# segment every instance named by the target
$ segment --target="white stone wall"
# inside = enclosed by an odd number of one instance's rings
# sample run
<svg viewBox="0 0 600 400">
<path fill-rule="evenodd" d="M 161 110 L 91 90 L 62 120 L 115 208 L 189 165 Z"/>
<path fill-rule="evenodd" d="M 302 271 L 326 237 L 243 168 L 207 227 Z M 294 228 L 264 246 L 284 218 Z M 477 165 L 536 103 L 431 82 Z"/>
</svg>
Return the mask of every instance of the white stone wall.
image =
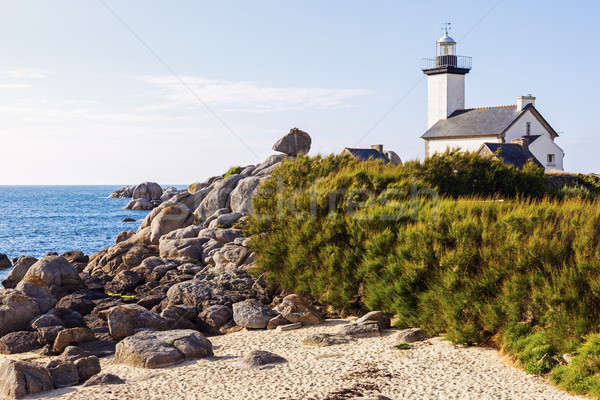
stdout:
<svg viewBox="0 0 600 400">
<path fill-rule="evenodd" d="M 465 105 L 465 75 L 457 74 L 437 74 L 428 76 L 428 129 L 441 119 L 445 119 L 451 114 L 458 109 L 464 109 Z"/>
<path fill-rule="evenodd" d="M 495 136 L 483 136 L 485 137 L 471 138 L 455 138 L 433 139 L 426 139 L 426 156 L 428 157 L 436 153 L 442 153 L 449 149 L 458 148 L 463 151 L 469 151 L 473 152 L 478 151 L 481 146 L 485 143 L 500 143 L 502 140 Z"/>
</svg>

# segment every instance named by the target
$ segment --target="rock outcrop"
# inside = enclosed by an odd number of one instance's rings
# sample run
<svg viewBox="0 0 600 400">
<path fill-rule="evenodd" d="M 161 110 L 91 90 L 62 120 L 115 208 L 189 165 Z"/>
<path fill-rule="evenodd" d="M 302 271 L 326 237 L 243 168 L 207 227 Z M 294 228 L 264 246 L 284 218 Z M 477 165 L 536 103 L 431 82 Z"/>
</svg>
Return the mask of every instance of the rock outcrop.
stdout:
<svg viewBox="0 0 600 400">
<path fill-rule="evenodd" d="M 160 200 L 163 193 L 163 191 L 160 185 L 154 182 L 144 182 L 134 187 L 131 198 L 136 199 L 144 199 L 149 201 L 156 200 Z"/>
<path fill-rule="evenodd" d="M 32 257 L 25 256 L 21 256 L 17 261 L 6 279 L 1 284 L 6 288 L 15 288 L 17 284 L 21 281 L 29 269 L 34 263 L 38 261 L 36 258 Z"/>
<path fill-rule="evenodd" d="M 292 128 L 290 132 L 276 142 L 273 147 L 273 150 L 281 152 L 287 155 L 294 156 L 301 154 L 306 154 L 310 151 L 311 143 L 311 139 L 309 135 L 305 132 L 297 128 Z"/>
<path fill-rule="evenodd" d="M 132 336 L 128 337 L 117 344 L 115 358 L 115 362 L 130 365 L 135 367 L 152 369 L 165 367 L 177 364 L 187 360 L 206 357 L 213 356 L 213 351 L 211 342 L 199 333 L 192 330 L 173 330 L 160 332 L 154 331 L 141 331 Z"/>
<path fill-rule="evenodd" d="M 18 399 L 26 396 L 44 392 L 54 389 L 52 378 L 48 369 L 28 362 L 11 360 L 0 360 L 0 398 L 7 399 Z"/>
</svg>

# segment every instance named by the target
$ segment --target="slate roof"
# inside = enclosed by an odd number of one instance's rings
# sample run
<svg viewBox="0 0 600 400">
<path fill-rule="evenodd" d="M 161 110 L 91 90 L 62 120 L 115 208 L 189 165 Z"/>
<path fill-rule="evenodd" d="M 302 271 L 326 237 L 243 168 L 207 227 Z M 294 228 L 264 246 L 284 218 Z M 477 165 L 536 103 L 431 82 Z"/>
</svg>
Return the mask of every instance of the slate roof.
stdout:
<svg viewBox="0 0 600 400">
<path fill-rule="evenodd" d="M 442 119 L 436 123 L 422 135 L 422 138 L 453 137 L 462 136 L 494 136 L 501 135 L 522 113 L 517 111 L 516 105 L 505 106 L 457 110 L 446 119 Z"/>
<path fill-rule="evenodd" d="M 523 168 L 529 159 L 532 159 L 538 166 L 543 168 L 543 166 L 530 151 L 518 144 L 512 143 L 484 143 L 481 147 L 486 147 L 494 154 L 500 149 L 498 156 L 500 158 L 506 163 L 514 166 L 519 169 Z"/>
<path fill-rule="evenodd" d="M 344 150 L 349 152 L 353 156 L 357 158 L 365 161 L 370 160 L 377 160 L 379 159 L 387 162 L 388 161 L 385 155 L 376 150 L 372 149 L 347 148 L 346 148 Z"/>
</svg>

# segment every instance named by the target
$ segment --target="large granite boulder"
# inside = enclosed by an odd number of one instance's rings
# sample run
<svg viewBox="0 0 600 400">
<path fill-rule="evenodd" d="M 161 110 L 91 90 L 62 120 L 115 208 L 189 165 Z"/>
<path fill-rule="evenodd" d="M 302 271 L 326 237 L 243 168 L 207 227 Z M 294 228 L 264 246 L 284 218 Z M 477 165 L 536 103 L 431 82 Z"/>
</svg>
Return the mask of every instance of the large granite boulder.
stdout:
<svg viewBox="0 0 600 400">
<path fill-rule="evenodd" d="M 233 315 L 231 308 L 223 305 L 212 305 L 201 312 L 198 316 L 198 318 L 201 322 L 202 330 L 210 334 L 218 334 L 220 328 L 226 325 L 231 320 Z"/>
<path fill-rule="evenodd" d="M 38 340 L 38 335 L 36 332 L 22 331 L 13 332 L 3 336 L 0 339 L 0 354 L 14 354 L 28 352 L 41 347 L 41 346 Z"/>
<path fill-rule="evenodd" d="M 25 295 L 21 292 L 12 289 L 8 289 L 0 294 L 0 336 L 4 335 L 8 333 L 27 329 L 30 321 L 36 316 L 40 314 L 40 310 L 37 302 L 33 299 Z"/>
<path fill-rule="evenodd" d="M 132 335 L 139 329 L 146 328 L 159 330 L 166 329 L 166 320 L 160 316 L 152 312 L 137 304 L 128 304 L 113 307 L 108 311 L 107 320 L 110 334 L 114 339 L 119 340 Z"/>
<path fill-rule="evenodd" d="M 125 186 L 114 191 L 107 197 L 111 198 L 130 198 L 132 197 L 135 186 L 129 185 L 131 186 Z"/>
<path fill-rule="evenodd" d="M 198 332 L 193 330 L 173 330 L 160 332 L 154 331 L 141 331 L 132 336 L 126 338 L 117 344 L 114 362 L 121 363 L 141 368 L 161 368 L 177 364 L 187 360 L 204 357 L 213 356 L 213 351 L 211 342 Z"/>
<path fill-rule="evenodd" d="M 159 243 L 159 257 L 173 259 L 185 263 L 201 263 L 204 257 L 203 246 L 210 238 L 196 238 L 174 239 L 167 239 L 163 237 Z"/>
<path fill-rule="evenodd" d="M 273 146 L 273 150 L 281 152 L 287 155 L 295 156 L 299 154 L 306 154 L 310 151 L 311 143 L 311 138 L 309 134 L 297 128 L 292 128 L 289 133 L 284 136 L 276 142 Z"/>
<path fill-rule="evenodd" d="M 58 334 L 53 345 L 53 351 L 56 353 L 60 353 L 69 346 L 92 341 L 95 339 L 95 335 L 89 328 L 85 327 L 77 327 L 61 330 Z"/>
<path fill-rule="evenodd" d="M 108 275 L 113 276 L 121 271 L 137 267 L 146 258 L 158 255 L 158 247 L 139 242 L 139 236 L 149 231 L 140 232 L 135 235 L 106 249 L 100 251 L 90 256 L 90 261 L 84 271 L 92 275 L 97 276 Z"/>
<path fill-rule="evenodd" d="M 30 279 L 32 281 L 36 281 L 36 278 L 42 280 L 47 286 L 53 294 L 59 293 L 65 290 L 74 290 L 82 287 L 82 282 L 76 269 L 66 259 L 61 256 L 46 256 L 39 260 L 30 267 L 22 280 Z"/>
<path fill-rule="evenodd" d="M 61 388 L 68 387 L 76 385 L 79 383 L 79 376 L 77 368 L 73 362 L 59 359 L 55 359 L 48 362 L 46 365 L 47 370 L 49 371 L 53 381 L 55 388 Z"/>
<path fill-rule="evenodd" d="M 132 192 L 132 198 L 135 199 L 156 200 L 160 200 L 163 193 L 161 186 L 154 182 L 143 182 L 135 187 Z"/>
<path fill-rule="evenodd" d="M 48 369 L 28 362 L 11 360 L 0 360 L 0 398 L 5 399 L 18 399 L 30 395 L 49 391 L 54 389 L 52 378 Z"/>
<path fill-rule="evenodd" d="M 217 241 L 224 244 L 226 243 L 233 242 L 237 238 L 243 237 L 243 232 L 238 229 L 233 229 L 211 228 L 207 228 L 200 231 L 199 230 L 198 237 L 203 237 L 216 240 Z"/>
<path fill-rule="evenodd" d="M 264 329 L 267 327 L 269 320 L 273 318 L 275 314 L 268 306 L 255 299 L 247 299 L 247 300 L 233 304 L 233 318 L 236 324 L 236 325 L 247 328 L 258 329 Z"/>
<path fill-rule="evenodd" d="M 211 285 L 206 282 L 199 281 L 199 280 L 195 279 L 175 284 L 168 290 L 167 295 L 170 304 L 184 304 L 193 306 L 200 310 L 205 302 L 212 298 Z"/>
<path fill-rule="evenodd" d="M 194 218 L 190 209 L 184 204 L 173 204 L 162 208 L 152 221 L 151 226 L 151 234 L 150 239 L 152 243 L 156 244 L 161 236 L 174 230 L 185 227 L 192 224 Z"/>
<path fill-rule="evenodd" d="M 33 257 L 24 256 L 20 256 L 6 279 L 2 283 L 5 288 L 15 288 L 17 285 L 23 278 L 31 266 L 39 260 Z"/>
<path fill-rule="evenodd" d="M 219 209 L 228 207 L 230 194 L 236 186 L 239 181 L 244 177 L 240 174 L 233 174 L 219 181 L 215 182 L 212 189 L 201 202 L 198 208 L 194 212 L 197 222 L 203 221 Z"/>
<path fill-rule="evenodd" d="M 23 293 L 27 296 L 35 300 L 38 304 L 40 312 L 44 313 L 52 308 L 56 303 L 56 299 L 52 294 L 47 284 L 43 280 L 36 276 L 27 276 L 17 285 L 16 289 Z M 59 290 L 61 288 L 55 288 L 55 290 Z"/>
<path fill-rule="evenodd" d="M 293 323 L 300 322 L 304 324 L 314 324 L 322 322 L 324 320 L 317 311 L 313 310 L 307 300 L 300 296 L 295 294 L 292 294 L 285 297 L 282 301 L 274 310 L 283 316 L 287 320 Z"/>
<path fill-rule="evenodd" d="M 380 311 L 371 311 L 356 320 L 355 323 L 359 324 L 363 324 L 373 322 L 377 322 L 380 330 L 384 330 L 390 328 L 391 322 L 389 317 Z"/>
<path fill-rule="evenodd" d="M 82 385 L 85 387 L 100 385 L 114 385 L 125 384 L 126 382 L 118 376 L 113 374 L 103 373 L 99 373 L 88 380 Z"/>
<path fill-rule="evenodd" d="M 257 191 L 259 186 L 267 177 L 263 177 L 251 176 L 240 180 L 235 189 L 231 192 L 230 199 L 230 206 L 232 211 L 247 215 L 252 211 L 252 197 Z"/>
<path fill-rule="evenodd" d="M 121 294 L 128 293 L 132 291 L 139 285 L 143 282 L 143 278 L 139 274 L 134 271 L 130 270 L 125 270 L 118 273 L 112 280 L 105 285 L 105 289 L 107 293 L 117 294 Z"/>
<path fill-rule="evenodd" d="M 150 200 L 142 199 L 135 199 L 130 201 L 127 205 L 125 205 L 124 209 L 133 210 L 150 210 L 154 209 L 155 205 Z"/>
</svg>

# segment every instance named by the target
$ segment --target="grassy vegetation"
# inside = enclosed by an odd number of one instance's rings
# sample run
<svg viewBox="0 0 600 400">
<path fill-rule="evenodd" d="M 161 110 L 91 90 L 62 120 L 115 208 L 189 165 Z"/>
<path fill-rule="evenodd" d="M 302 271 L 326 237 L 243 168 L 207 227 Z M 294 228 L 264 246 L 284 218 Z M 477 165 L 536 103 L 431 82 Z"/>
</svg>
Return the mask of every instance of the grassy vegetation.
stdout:
<svg viewBox="0 0 600 400">
<path fill-rule="evenodd" d="M 224 176 L 225 178 L 231 175 L 233 175 L 238 174 L 242 172 L 242 167 L 238 166 L 233 166 L 235 167 L 232 167 L 226 172 Z"/>
<path fill-rule="evenodd" d="M 445 333 L 455 343 L 476 344 L 493 343 L 512 353 L 528 372 L 538 374 L 552 372 L 552 378 L 565 389 L 600 396 L 600 338 L 597 334 L 600 320 L 600 203 L 590 197 L 559 195 L 548 186 L 542 171 L 530 165 L 522 172 L 495 160 L 451 152 L 420 162 L 410 162 L 396 168 L 377 161 L 359 162 L 347 157 L 299 157 L 294 161 L 284 162 L 262 186 L 254 201 L 255 214 L 248 221 L 249 233 L 260 234 L 260 239 L 253 241 L 259 267 L 268 273 L 271 283 L 310 296 L 333 309 L 350 312 L 360 309 L 378 309 L 395 315 L 400 326 L 419 326 L 429 334 Z M 562 366 L 564 353 L 574 354 L 572 364 Z"/>
</svg>

